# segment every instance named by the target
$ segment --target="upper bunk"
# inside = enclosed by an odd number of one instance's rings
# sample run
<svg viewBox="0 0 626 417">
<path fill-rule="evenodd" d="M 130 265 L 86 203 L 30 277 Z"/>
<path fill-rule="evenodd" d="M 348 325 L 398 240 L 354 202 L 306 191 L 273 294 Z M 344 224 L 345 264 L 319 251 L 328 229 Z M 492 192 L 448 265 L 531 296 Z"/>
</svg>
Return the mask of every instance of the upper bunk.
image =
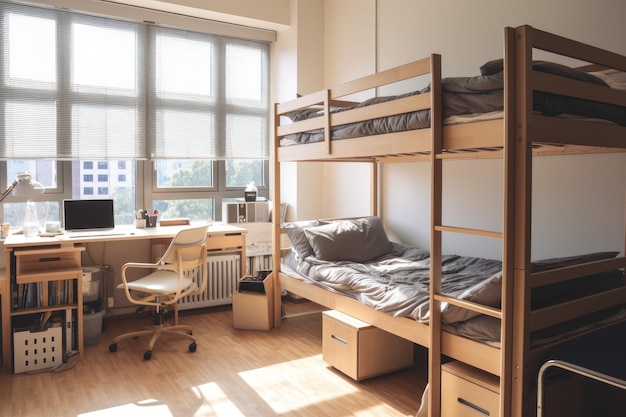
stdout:
<svg viewBox="0 0 626 417">
<path fill-rule="evenodd" d="M 533 154 L 541 155 L 591 153 L 623 151 L 626 145 L 626 57 L 598 48 L 527 26 L 505 28 L 504 59 L 487 62 L 480 69 L 479 76 L 441 78 L 441 56 L 435 55 L 348 82 L 283 103 L 275 104 L 275 153 L 278 162 L 316 160 L 360 160 L 395 161 L 407 159 L 427 160 L 433 146 L 447 157 L 471 158 L 500 157 L 507 142 L 523 133 L 530 141 Z M 416 77 L 428 78 L 427 87 L 392 96 L 375 97 L 361 102 L 343 100 L 347 96 L 366 92 Z M 549 56 L 549 60 L 540 60 L 533 57 L 538 51 Z M 558 62 L 576 62 L 575 66 Z"/>
<path fill-rule="evenodd" d="M 437 54 L 338 85 L 328 89 L 306 95 L 293 100 L 275 105 L 275 149 L 278 162 L 308 160 L 369 160 L 390 155 L 416 155 L 429 153 L 434 135 L 441 134 L 437 123 L 431 123 L 432 109 L 440 107 L 441 57 Z M 426 87 L 402 95 L 372 98 L 362 102 L 349 101 L 344 97 L 367 92 L 387 85 L 411 79 L 421 79 Z"/>
</svg>

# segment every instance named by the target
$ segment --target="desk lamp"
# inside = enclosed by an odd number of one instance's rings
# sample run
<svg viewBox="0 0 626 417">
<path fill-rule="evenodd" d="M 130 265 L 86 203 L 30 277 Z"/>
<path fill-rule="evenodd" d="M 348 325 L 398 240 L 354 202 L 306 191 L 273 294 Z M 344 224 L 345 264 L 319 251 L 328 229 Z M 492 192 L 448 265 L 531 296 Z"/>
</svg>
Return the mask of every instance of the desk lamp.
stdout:
<svg viewBox="0 0 626 417">
<path fill-rule="evenodd" d="M 30 197 L 38 194 L 42 194 L 45 190 L 45 187 L 37 181 L 32 180 L 31 174 L 27 172 L 18 173 L 18 177 L 13 182 L 0 196 L 0 203 L 2 203 L 12 192 L 15 197 Z M 8 228 L 5 232 L 4 225 L 3 223 L 0 238 L 4 238 L 8 233 Z"/>
<path fill-rule="evenodd" d="M 23 172 L 18 174 L 18 176 L 13 182 L 0 196 L 0 204 L 12 192 L 14 196 L 19 197 L 30 197 L 35 195 L 44 193 L 45 189 L 43 185 L 36 181 L 32 179 L 31 174 L 27 172 Z"/>
</svg>

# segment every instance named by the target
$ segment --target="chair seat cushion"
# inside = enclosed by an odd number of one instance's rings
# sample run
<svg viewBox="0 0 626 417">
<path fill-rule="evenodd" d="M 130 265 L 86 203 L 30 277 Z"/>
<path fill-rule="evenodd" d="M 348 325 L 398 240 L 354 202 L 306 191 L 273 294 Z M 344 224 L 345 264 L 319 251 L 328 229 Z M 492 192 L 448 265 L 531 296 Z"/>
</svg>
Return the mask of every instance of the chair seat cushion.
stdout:
<svg viewBox="0 0 626 417">
<path fill-rule="evenodd" d="M 158 270 L 144 277 L 127 283 L 128 289 L 151 293 L 161 293 L 166 294 L 175 293 L 178 288 L 178 276 L 177 272 L 164 270 Z M 192 284 L 193 280 L 191 277 L 184 277 L 182 281 L 182 288 L 183 290 L 187 288 Z M 123 284 L 119 284 L 118 288 L 123 288 Z"/>
</svg>

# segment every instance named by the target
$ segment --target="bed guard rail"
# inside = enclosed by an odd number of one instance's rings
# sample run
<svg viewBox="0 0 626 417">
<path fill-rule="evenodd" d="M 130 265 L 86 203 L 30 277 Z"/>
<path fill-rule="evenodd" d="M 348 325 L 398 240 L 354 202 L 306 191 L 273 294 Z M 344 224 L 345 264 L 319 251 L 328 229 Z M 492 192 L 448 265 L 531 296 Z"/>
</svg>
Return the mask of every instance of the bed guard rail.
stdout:
<svg viewBox="0 0 626 417">
<path fill-rule="evenodd" d="M 601 382 L 621 389 L 626 391 L 626 381 L 621 379 L 610 376 L 578 365 L 559 360 L 549 360 L 542 365 L 538 373 L 537 398 L 537 417 L 543 417 L 544 385 L 544 375 L 548 368 L 555 367 Z"/>
</svg>

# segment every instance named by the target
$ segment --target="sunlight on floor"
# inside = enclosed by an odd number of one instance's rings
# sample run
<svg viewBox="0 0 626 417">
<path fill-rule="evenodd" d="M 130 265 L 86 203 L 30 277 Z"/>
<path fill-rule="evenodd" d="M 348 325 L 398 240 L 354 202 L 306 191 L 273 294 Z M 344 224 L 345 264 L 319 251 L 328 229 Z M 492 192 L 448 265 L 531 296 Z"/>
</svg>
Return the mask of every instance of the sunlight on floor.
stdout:
<svg viewBox="0 0 626 417">
<path fill-rule="evenodd" d="M 226 394 L 222 391 L 216 383 L 208 383 L 193 389 L 199 397 L 203 398 L 205 404 L 200 408 L 198 410 L 195 415 L 200 416 L 213 415 L 235 417 L 245 417 L 245 414 L 240 411 L 228 398 Z"/>
<path fill-rule="evenodd" d="M 237 373 L 237 375 L 248 388 L 241 387 L 241 391 L 234 394 L 224 390 L 218 382 L 209 382 L 191 387 L 191 398 L 187 398 L 189 403 L 184 415 L 195 416 L 245 417 L 253 411 L 259 415 L 313 415 L 324 414 L 339 409 L 350 409 L 353 416 L 396 415 L 396 411 L 384 401 L 363 391 L 358 383 L 336 371 L 330 370 L 320 354 L 312 356 Z M 184 407 L 175 402 L 180 400 L 179 396 L 168 400 L 149 399 L 80 414 L 77 417 L 114 417 L 131 415 L 135 417 L 176 417 Z M 254 396 L 252 409 L 249 402 L 252 398 L 246 396 Z"/>
<path fill-rule="evenodd" d="M 341 377 L 331 372 L 306 373 L 298 372 L 299 369 L 306 368 L 310 369 L 317 367 L 324 366 L 320 355 L 310 357 L 238 373 L 240 377 L 262 398 L 266 401 L 269 406 L 278 414 L 283 414 L 293 410 L 315 404 L 332 401 L 343 396 L 352 394 L 358 391 L 356 387 Z M 289 397 L 284 396 L 284 392 L 289 392 Z M 289 386 L 289 389 L 281 390 L 285 386 Z M 294 392 L 298 392 L 299 396 L 294 396 Z"/>
<path fill-rule="evenodd" d="M 167 404 L 163 404 L 156 400 L 146 400 L 136 403 L 123 405 L 111 408 L 99 410 L 87 413 L 79 414 L 78 417 L 110 417 L 127 416 L 131 415 L 134 417 L 173 417 Z"/>
</svg>

